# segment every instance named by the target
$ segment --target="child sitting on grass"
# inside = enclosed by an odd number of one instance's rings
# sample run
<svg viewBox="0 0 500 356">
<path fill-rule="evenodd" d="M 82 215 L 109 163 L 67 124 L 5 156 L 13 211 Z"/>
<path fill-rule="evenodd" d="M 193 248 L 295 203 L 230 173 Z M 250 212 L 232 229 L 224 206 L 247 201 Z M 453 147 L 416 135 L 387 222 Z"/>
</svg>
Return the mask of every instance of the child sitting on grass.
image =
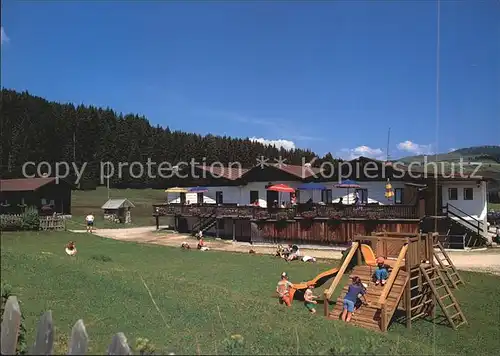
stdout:
<svg viewBox="0 0 500 356">
<path fill-rule="evenodd" d="M 313 294 L 313 290 L 315 286 L 314 284 L 310 284 L 304 294 L 304 303 L 306 307 L 312 314 L 316 313 L 316 307 L 317 301 L 313 300 L 319 298 Z"/>
<path fill-rule="evenodd" d="M 290 297 L 289 292 L 290 287 L 294 285 L 288 280 L 288 276 L 286 272 L 283 272 L 277 286 L 276 291 L 278 294 L 280 304 L 284 304 L 289 307 L 291 306 L 291 301 Z"/>
<path fill-rule="evenodd" d="M 382 284 L 380 285 L 384 286 L 386 282 L 389 275 L 388 268 L 389 268 L 385 263 L 385 262 L 384 258 L 380 257 L 378 257 L 376 263 L 377 261 L 377 268 L 375 271 L 375 284 L 377 285 Z"/>
</svg>

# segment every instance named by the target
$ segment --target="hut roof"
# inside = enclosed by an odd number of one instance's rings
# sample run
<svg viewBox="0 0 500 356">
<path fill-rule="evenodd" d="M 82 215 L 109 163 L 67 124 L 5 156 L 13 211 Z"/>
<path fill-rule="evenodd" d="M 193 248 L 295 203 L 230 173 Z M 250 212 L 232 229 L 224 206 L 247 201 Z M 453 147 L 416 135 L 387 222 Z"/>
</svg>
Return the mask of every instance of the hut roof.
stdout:
<svg viewBox="0 0 500 356">
<path fill-rule="evenodd" d="M 135 208 L 134 204 L 127 199 L 125 198 L 121 198 L 123 199 L 110 199 L 100 208 L 103 209 L 110 209 L 129 208 Z"/>
</svg>

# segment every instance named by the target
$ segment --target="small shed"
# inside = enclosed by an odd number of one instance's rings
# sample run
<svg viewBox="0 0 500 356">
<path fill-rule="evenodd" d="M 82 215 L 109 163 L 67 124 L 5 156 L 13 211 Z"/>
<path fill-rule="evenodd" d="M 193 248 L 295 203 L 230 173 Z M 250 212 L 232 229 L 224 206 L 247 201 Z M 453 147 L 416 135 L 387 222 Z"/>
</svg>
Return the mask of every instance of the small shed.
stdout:
<svg viewBox="0 0 500 356">
<path fill-rule="evenodd" d="M 109 220 L 115 222 L 124 223 L 126 224 L 131 223 L 131 208 L 135 208 L 134 204 L 124 197 L 120 199 L 109 199 L 101 208 L 104 212 L 104 219 Z"/>
</svg>

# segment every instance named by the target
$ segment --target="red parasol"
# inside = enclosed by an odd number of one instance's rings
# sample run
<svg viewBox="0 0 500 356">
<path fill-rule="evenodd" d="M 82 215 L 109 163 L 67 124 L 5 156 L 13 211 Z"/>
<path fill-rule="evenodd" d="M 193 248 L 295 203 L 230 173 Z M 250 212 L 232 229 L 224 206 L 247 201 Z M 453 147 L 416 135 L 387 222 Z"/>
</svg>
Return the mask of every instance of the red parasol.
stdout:
<svg viewBox="0 0 500 356">
<path fill-rule="evenodd" d="M 277 184 L 268 187 L 267 190 L 279 192 L 292 193 L 296 192 L 295 191 L 295 189 L 285 184 Z"/>
</svg>

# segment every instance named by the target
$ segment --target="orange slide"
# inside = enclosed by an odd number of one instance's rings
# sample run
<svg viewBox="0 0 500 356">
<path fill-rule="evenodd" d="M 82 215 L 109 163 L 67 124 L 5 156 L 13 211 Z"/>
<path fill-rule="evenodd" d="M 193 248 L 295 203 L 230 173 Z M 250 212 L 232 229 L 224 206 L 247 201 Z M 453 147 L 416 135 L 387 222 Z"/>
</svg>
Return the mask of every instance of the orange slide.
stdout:
<svg viewBox="0 0 500 356">
<path fill-rule="evenodd" d="M 321 273 L 311 280 L 306 282 L 294 283 L 292 288 L 290 290 L 290 296 L 292 301 L 293 301 L 295 293 L 300 290 L 305 290 L 309 284 L 313 284 L 317 287 L 323 284 L 337 273 L 344 262 L 345 254 L 340 262 L 339 266 L 328 270 Z M 374 252 L 370 246 L 365 244 L 361 244 L 360 246 L 363 257 L 366 264 L 370 266 L 377 266 L 376 257 Z"/>
<path fill-rule="evenodd" d="M 293 302 L 294 295 L 297 290 L 303 290 L 307 288 L 309 284 L 315 284 L 317 288 L 319 286 L 316 284 L 322 284 L 325 282 L 339 271 L 339 267 L 335 267 L 335 268 L 330 269 L 319 274 L 316 277 L 309 281 L 300 283 L 294 283 L 292 288 L 290 290 L 290 298 Z M 323 280 L 323 282 L 322 283 L 319 281 Z"/>
</svg>

